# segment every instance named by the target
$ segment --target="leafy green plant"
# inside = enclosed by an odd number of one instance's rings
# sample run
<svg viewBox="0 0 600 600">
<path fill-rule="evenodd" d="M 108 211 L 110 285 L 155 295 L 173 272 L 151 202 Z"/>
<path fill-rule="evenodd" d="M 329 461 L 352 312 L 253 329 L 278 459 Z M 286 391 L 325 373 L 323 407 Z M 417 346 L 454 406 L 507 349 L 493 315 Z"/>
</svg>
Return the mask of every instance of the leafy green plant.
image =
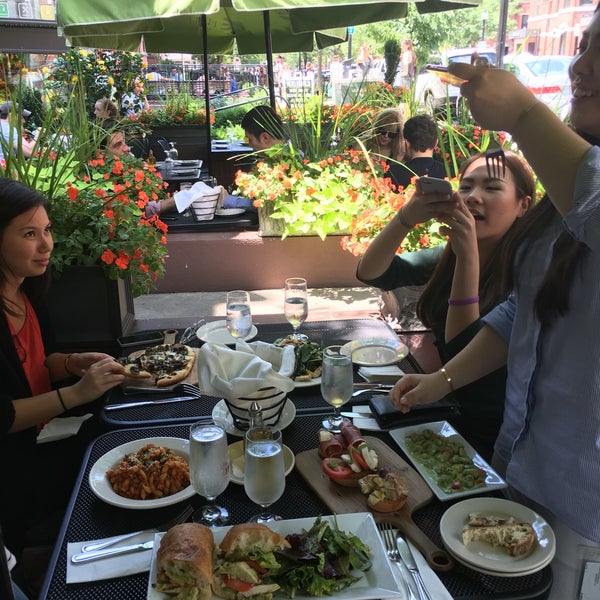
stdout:
<svg viewBox="0 0 600 600">
<path fill-rule="evenodd" d="M 384 77 L 385 82 L 391 85 L 393 85 L 397 70 L 398 65 L 400 61 L 401 49 L 399 41 L 395 38 L 387 39 L 384 45 L 384 54 L 386 65 L 386 69 Z"/>
</svg>

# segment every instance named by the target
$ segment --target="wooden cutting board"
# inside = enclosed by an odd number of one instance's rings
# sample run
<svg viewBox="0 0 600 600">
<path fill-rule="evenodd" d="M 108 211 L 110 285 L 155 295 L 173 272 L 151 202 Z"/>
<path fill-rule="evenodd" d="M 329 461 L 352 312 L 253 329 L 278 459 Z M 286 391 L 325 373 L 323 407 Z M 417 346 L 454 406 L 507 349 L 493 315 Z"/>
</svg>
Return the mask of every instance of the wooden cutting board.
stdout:
<svg viewBox="0 0 600 600">
<path fill-rule="evenodd" d="M 321 466 L 322 461 L 317 448 L 296 455 L 296 467 L 305 480 L 332 512 L 340 514 L 370 511 L 374 516 L 376 522 L 388 522 L 395 526 L 421 550 L 432 569 L 439 571 L 450 570 L 453 566 L 452 558 L 433 543 L 413 521 L 412 513 L 433 500 L 433 494 L 428 485 L 418 473 L 384 442 L 377 438 L 368 436 L 364 438 L 370 448 L 376 451 L 379 457 L 379 465 L 383 468 L 398 473 L 404 477 L 408 491 L 408 499 L 402 509 L 389 513 L 382 513 L 371 510 L 367 504 L 365 495 L 361 493 L 359 488 L 341 486 L 335 483 L 323 473 Z"/>
</svg>

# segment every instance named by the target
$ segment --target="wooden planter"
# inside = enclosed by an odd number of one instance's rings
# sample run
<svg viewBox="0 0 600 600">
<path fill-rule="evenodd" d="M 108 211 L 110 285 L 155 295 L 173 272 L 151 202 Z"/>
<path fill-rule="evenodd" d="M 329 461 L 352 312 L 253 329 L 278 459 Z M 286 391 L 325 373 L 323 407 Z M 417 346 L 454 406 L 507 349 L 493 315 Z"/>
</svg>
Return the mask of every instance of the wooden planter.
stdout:
<svg viewBox="0 0 600 600">
<path fill-rule="evenodd" d="M 65 268 L 62 274 L 53 279 L 47 297 L 47 304 L 59 351 L 102 351 L 118 356 L 119 349 L 117 338 L 130 333 L 134 324 L 134 308 L 133 297 L 128 280 L 109 280 L 100 266 L 74 266 Z"/>
</svg>

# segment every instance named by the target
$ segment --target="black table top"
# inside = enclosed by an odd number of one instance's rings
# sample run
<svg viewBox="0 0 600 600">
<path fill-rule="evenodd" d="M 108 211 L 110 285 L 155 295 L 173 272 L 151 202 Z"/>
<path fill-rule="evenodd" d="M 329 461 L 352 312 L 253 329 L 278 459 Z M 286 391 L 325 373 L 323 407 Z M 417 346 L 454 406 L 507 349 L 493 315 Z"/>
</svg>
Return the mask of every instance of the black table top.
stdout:
<svg viewBox="0 0 600 600">
<path fill-rule="evenodd" d="M 170 211 L 161 214 L 160 218 L 165 222 L 168 227 L 168 233 L 200 233 L 214 231 L 225 231 L 254 230 L 258 230 L 258 217 L 257 213 L 250 211 L 246 211 L 241 214 L 227 217 L 215 215 L 211 220 L 196 221 L 192 214 L 186 214 L 190 211 L 181 214 L 176 211 Z"/>
<path fill-rule="evenodd" d="M 124 429 L 109 432 L 96 439 L 89 447 L 64 520 L 39 600 L 141 600 L 147 597 L 148 573 L 82 584 L 66 584 L 67 543 L 100 538 L 154 526 L 176 515 L 189 500 L 173 506 L 148 510 L 130 510 L 111 506 L 96 498 L 88 485 L 88 475 L 93 464 L 108 451 L 124 443 L 143 438 L 165 436 L 189 438 L 189 424 L 150 428 Z M 480 574 L 458 564 L 452 571 L 438 574 L 454 598 L 465 600 L 486 598 L 505 599 L 542 598 L 551 584 L 552 579 L 550 567 L 527 577 L 503 578 Z M 293 470 L 286 479 L 286 489 L 282 498 L 273 505 L 273 510 L 284 518 L 297 518 L 328 514 L 328 509 L 310 489 L 297 471 Z M 315 447 L 322 415 L 301 414 L 283 432 L 284 442 L 295 454 Z M 229 510 L 233 523 L 245 522 L 258 509 L 246 496 L 242 486 L 231 483 L 217 501 Z M 413 517 L 418 526 L 424 530 L 434 543 L 440 546 L 439 520 L 449 504 L 434 500 L 431 504 L 416 512 Z M 395 444 L 388 434 L 371 432 L 376 436 L 395 448 Z M 194 496 L 191 502 L 196 508 L 205 502 L 200 496 Z M 230 442 L 240 439 L 230 437 Z"/>
<path fill-rule="evenodd" d="M 213 408 L 221 399 L 204 395 L 197 400 L 185 402 L 119 409 L 115 411 L 102 411 L 101 417 L 109 427 L 126 427 L 147 425 L 168 424 L 185 421 L 192 422 L 201 414 L 210 414 Z M 313 341 L 326 345 L 341 344 L 357 339 L 371 338 L 375 337 L 397 339 L 396 333 L 384 322 L 376 319 L 347 319 L 349 320 L 305 322 L 300 330 Z M 288 397 L 295 405 L 297 413 L 319 411 L 325 412 L 331 409 L 321 397 L 319 385 L 298 388 L 289 393 Z M 258 340 L 272 342 L 291 333 L 291 325 L 284 323 L 258 325 Z M 398 366 L 406 373 L 422 372 L 417 362 L 409 354 Z M 118 387 L 108 394 L 107 403 L 111 404 L 143 399 L 124 396 Z M 366 396 L 360 396 L 348 404 L 365 404 L 368 399 Z M 196 339 L 188 345 L 197 346 L 202 343 Z M 359 376 L 355 374 L 356 381 L 363 381 Z"/>
</svg>

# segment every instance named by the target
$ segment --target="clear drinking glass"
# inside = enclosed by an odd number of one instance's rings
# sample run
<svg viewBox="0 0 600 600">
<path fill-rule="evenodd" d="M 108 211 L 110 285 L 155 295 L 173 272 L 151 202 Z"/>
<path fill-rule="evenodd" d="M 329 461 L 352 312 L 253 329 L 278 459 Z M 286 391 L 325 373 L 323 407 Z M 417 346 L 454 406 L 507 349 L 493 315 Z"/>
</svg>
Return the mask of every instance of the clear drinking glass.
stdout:
<svg viewBox="0 0 600 600">
<path fill-rule="evenodd" d="M 246 493 L 251 500 L 262 507 L 263 511 L 250 519 L 251 522 L 265 523 L 281 519 L 268 510 L 270 506 L 282 496 L 285 488 L 285 470 L 281 431 L 273 430 L 268 427 L 261 427 L 248 430 L 245 435 L 244 486 Z"/>
<path fill-rule="evenodd" d="M 190 476 L 191 482 L 196 492 L 207 499 L 209 503 L 196 511 L 193 516 L 194 521 L 209 526 L 217 526 L 226 524 L 229 519 L 228 511 L 224 508 L 216 505 L 214 501 L 226 488 L 230 480 L 230 471 L 226 432 L 221 426 L 210 420 L 203 420 L 193 424 L 190 428 Z"/>
<path fill-rule="evenodd" d="M 307 281 L 303 278 L 287 278 L 285 282 L 284 309 L 284 313 L 287 320 L 293 327 L 293 335 L 296 339 L 304 341 L 308 339 L 307 336 L 298 333 L 300 326 L 307 319 L 308 313 L 307 290 Z"/>
<path fill-rule="evenodd" d="M 252 326 L 252 318 L 250 304 L 249 293 L 242 290 L 227 291 L 226 308 L 226 325 L 230 335 L 234 338 L 244 338 L 250 333 Z"/>
<path fill-rule="evenodd" d="M 340 432 L 340 423 L 344 420 L 339 414 L 339 410 L 344 404 L 350 400 L 353 390 L 353 369 L 351 356 L 347 356 L 341 353 L 342 346 L 335 345 L 324 348 L 321 378 L 321 393 L 323 397 L 328 404 L 332 405 L 334 410 L 331 416 L 323 421 L 323 426 L 327 429 L 333 432 Z"/>
<path fill-rule="evenodd" d="M 178 158 L 178 151 L 176 147 L 176 142 L 172 141 L 169 142 L 170 146 L 170 154 L 172 159 L 175 160 Z"/>
</svg>

